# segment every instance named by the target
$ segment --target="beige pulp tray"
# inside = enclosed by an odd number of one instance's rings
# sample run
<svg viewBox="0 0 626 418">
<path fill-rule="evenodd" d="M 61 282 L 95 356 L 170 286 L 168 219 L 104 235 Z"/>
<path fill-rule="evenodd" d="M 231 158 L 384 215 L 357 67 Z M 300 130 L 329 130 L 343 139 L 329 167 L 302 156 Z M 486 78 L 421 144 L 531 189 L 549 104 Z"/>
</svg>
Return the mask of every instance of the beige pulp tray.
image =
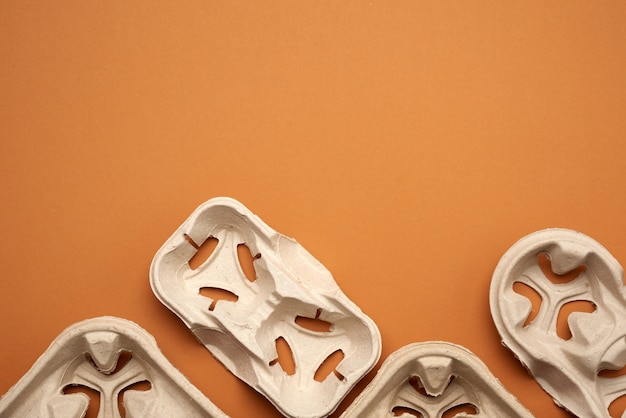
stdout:
<svg viewBox="0 0 626 418">
<path fill-rule="evenodd" d="M 503 342 L 528 369 L 544 390 L 552 396 L 556 403 L 580 417 L 610 418 L 608 408 L 613 401 L 626 393 L 626 375 L 612 377 L 610 371 L 621 370 L 626 363 L 626 301 L 622 267 L 612 255 L 600 244 L 584 234 L 566 229 L 546 229 L 526 236 L 513 245 L 502 257 L 493 275 L 490 292 L 490 303 L 492 315 Z M 567 304 L 581 301 L 591 307 L 592 312 L 572 312 L 566 320 L 572 337 L 559 335 L 557 331 L 557 319 Z M 541 304 L 536 316 L 529 321 L 532 309 L 530 300 L 515 291 L 516 284 L 530 288 L 541 297 Z M 541 255 L 547 256 L 552 272 L 564 277 L 550 278 L 554 275 L 539 264 Z"/>
<path fill-rule="evenodd" d="M 164 244 L 154 257 L 150 272 L 152 289 L 160 301 L 175 313 L 217 359 L 234 374 L 266 397 L 287 417 L 320 417 L 329 415 L 354 386 L 378 361 L 381 351 L 381 338 L 376 325 L 340 289 L 327 269 L 294 240 L 275 231 L 240 203 L 230 198 L 215 198 L 198 207 Z M 210 242 L 217 243 L 211 255 L 193 270 L 189 263 L 202 246 Z M 242 248 L 250 253 L 254 271 L 246 275 L 241 260 Z M 323 364 L 331 361 L 337 363 L 334 372 L 320 378 L 317 374 Z M 285 367 L 285 363 L 293 363 L 295 370 Z"/>
<path fill-rule="evenodd" d="M 177 418 L 228 418 L 177 370 L 168 361 L 160 352 L 153 337 L 137 325 L 129 321 L 112 317 L 102 317 L 79 322 L 66 329 L 50 346 L 31 368 L 0 400 L 0 418 L 83 418 L 91 400 L 87 393 L 100 393 L 99 418 L 121 418 L 119 402 L 123 402 L 126 417 Z"/>
<path fill-rule="evenodd" d="M 412 343 L 391 354 L 385 361 L 372 381 L 342 415 L 341 418 L 381 418 L 385 417 L 420 418 L 440 418 L 445 414 L 456 417 L 533 418 L 532 414 L 521 405 L 501 384 L 478 358 L 465 348 L 451 343 L 443 342 Z"/>
</svg>

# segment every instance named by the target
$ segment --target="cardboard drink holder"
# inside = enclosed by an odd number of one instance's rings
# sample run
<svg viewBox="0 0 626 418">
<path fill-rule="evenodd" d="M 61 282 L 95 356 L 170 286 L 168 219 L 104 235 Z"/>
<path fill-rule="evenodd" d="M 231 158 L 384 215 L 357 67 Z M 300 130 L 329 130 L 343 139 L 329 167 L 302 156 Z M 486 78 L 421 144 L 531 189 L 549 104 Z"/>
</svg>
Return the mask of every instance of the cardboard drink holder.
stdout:
<svg viewBox="0 0 626 418">
<path fill-rule="evenodd" d="M 463 347 L 445 342 L 412 343 L 391 354 L 382 365 L 376 376 L 341 416 L 341 418 L 373 418 L 398 416 L 402 417 L 439 418 L 445 415 L 457 417 L 481 416 L 488 417 L 531 418 L 532 416 L 499 382 L 476 356 Z"/>
<path fill-rule="evenodd" d="M 266 397 L 286 416 L 321 417 L 330 414 L 349 391 L 378 361 L 381 351 L 381 338 L 375 323 L 343 294 L 328 270 L 294 240 L 276 232 L 240 203 L 230 198 L 215 198 L 200 206 L 165 243 L 155 256 L 150 271 L 152 288 L 157 298 L 177 315 L 216 358 L 234 374 Z M 195 269 L 190 268 L 190 260 L 207 240 L 216 240 L 216 246 L 207 260 Z M 240 254 L 242 250 L 250 253 L 253 267 L 246 276 Z M 327 361 L 336 363 L 334 371 L 320 378 L 319 371 Z"/>
<path fill-rule="evenodd" d="M 227 416 L 214 405 L 175 368 L 169 362 L 159 350 L 153 337 L 137 325 L 127 320 L 111 317 L 102 317 L 83 321 L 69 327 L 57 338 L 24 376 L 0 400 L 0 418 L 83 418 L 90 403 L 89 393 L 94 393 L 100 398 L 98 418 L 122 418 L 120 409 L 124 408 L 126 417 L 226 418 Z"/>
<path fill-rule="evenodd" d="M 503 342 L 525 366 L 545 391 L 553 397 L 556 403 L 579 417 L 610 417 L 608 409 L 613 401 L 626 393 L 626 376 L 622 372 L 612 377 L 612 372 L 621 370 L 626 363 L 626 300 L 622 267 L 612 255 L 600 244 L 584 234 L 566 229 L 546 229 L 526 236 L 513 245 L 502 257 L 494 273 L 490 290 L 490 303 L 492 315 Z M 520 286 L 531 289 L 541 300 L 539 308 L 534 310 L 528 295 L 520 291 Z M 566 314 L 569 333 L 559 334 L 557 327 L 558 318 Z M 581 303 L 581 308 L 570 313 L 567 308 Z"/>
</svg>

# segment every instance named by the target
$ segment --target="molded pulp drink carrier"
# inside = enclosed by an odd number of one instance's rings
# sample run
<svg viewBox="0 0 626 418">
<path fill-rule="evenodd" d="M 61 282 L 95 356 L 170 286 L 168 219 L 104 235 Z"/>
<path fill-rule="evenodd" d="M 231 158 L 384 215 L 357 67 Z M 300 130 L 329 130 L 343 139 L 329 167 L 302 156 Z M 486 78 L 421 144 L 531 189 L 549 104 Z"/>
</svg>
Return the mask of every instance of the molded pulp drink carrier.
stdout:
<svg viewBox="0 0 626 418">
<path fill-rule="evenodd" d="M 123 319 L 108 317 L 101 317 L 80 322 L 66 329 L 9 392 L 0 399 L 0 417 L 11 418 L 82 418 L 90 404 L 88 393 L 98 393 L 100 398 L 99 417 L 121 418 L 120 405 L 124 408 L 126 417 L 185 418 L 228 418 L 177 370 L 167 360 L 160 352 L 153 337 L 134 323 Z"/>
<path fill-rule="evenodd" d="M 521 405 L 500 383 L 477 357 L 463 347 L 445 342 L 412 343 L 391 354 L 384 362 L 376 376 L 344 413 L 341 418 L 421 417 L 426 418 L 441 418 L 446 412 L 449 416 L 462 417 L 478 416 L 483 417 L 532 418 L 532 414 Z"/>
<path fill-rule="evenodd" d="M 556 403 L 580 417 L 610 418 L 608 408 L 614 400 L 626 394 L 626 375 L 618 371 L 626 365 L 626 301 L 622 267 L 604 247 L 584 234 L 566 229 L 547 229 L 526 236 L 511 247 L 502 257 L 493 275 L 490 292 L 490 304 L 493 318 L 503 342 L 530 371 L 541 386 L 554 398 Z M 560 317 L 566 315 L 570 335 L 558 333 L 557 325 Z M 535 316 L 530 297 L 534 292 L 541 300 Z M 532 292 L 527 298 L 520 289 Z M 581 307 L 571 313 L 572 307 Z"/>
<path fill-rule="evenodd" d="M 301 417 L 320 417 L 329 415 L 350 390 L 379 360 L 381 349 L 380 333 L 372 320 L 344 295 L 327 269 L 294 240 L 276 232 L 240 203 L 230 198 L 215 198 L 200 206 L 173 234 L 156 254 L 151 267 L 151 285 L 157 298 L 176 314 L 216 358 L 238 377 L 264 395 L 286 416 Z M 199 250 L 210 243 L 217 244 L 212 253 L 200 266 L 192 268 L 189 263 Z M 333 372 L 320 376 L 320 372 L 329 361 L 336 365 Z M 241 258 L 247 251 L 252 265 L 251 273 Z"/>
</svg>

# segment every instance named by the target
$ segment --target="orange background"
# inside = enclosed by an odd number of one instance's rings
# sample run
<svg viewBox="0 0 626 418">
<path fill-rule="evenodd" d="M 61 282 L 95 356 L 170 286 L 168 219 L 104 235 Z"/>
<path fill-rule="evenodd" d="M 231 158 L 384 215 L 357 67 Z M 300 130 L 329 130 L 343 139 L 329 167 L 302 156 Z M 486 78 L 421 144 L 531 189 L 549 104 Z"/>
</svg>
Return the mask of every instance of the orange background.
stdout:
<svg viewBox="0 0 626 418">
<path fill-rule="evenodd" d="M 538 229 L 556 226 L 580 230 L 602 243 L 619 260 L 626 263 L 626 180 L 624 162 L 626 155 L 626 6 L 619 2 L 376 2 L 139 2 L 55 2 L 0 1 L 0 223 L 3 233 L 1 249 L 0 393 L 5 393 L 29 368 L 63 329 L 80 320 L 106 314 L 132 319 L 155 336 L 164 354 L 215 404 L 232 417 L 279 417 L 268 401 L 231 375 L 199 344 L 181 322 L 154 298 L 148 283 L 148 266 L 159 247 L 197 206 L 215 195 L 236 197 L 278 232 L 294 237 L 332 272 L 343 291 L 380 326 L 383 344 L 382 359 L 412 341 L 446 340 L 465 346 L 478 355 L 509 390 L 538 417 L 566 417 L 502 345 L 489 313 L 488 292 L 492 271 L 503 253 L 519 238 Z M 372 371 L 332 415 L 336 418 L 373 376 Z"/>
</svg>

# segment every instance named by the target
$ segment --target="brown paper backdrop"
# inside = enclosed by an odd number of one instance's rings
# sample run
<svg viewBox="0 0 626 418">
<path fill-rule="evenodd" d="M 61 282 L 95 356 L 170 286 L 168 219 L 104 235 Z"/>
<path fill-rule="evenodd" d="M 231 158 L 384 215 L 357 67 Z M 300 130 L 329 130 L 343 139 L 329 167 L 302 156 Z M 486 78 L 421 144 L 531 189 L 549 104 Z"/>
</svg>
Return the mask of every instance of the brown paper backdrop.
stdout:
<svg viewBox="0 0 626 418">
<path fill-rule="evenodd" d="M 379 324 L 383 342 L 382 359 L 412 341 L 445 340 L 464 345 L 482 358 L 506 387 L 538 417 L 566 417 L 500 343 L 488 309 L 488 289 L 493 270 L 501 255 L 519 238 L 541 228 L 557 226 L 580 230 L 601 242 L 620 260 L 626 263 L 626 179 L 624 165 L 626 154 L 626 6 L 617 2 L 325 2 L 50 2 L 6 1 L 0 2 L 0 204 L 1 249 L 0 394 L 9 390 L 64 328 L 90 316 L 111 315 L 132 319 L 155 336 L 164 354 L 208 397 L 233 418 L 280 416 L 263 398 L 224 369 L 150 292 L 148 267 L 157 249 L 197 206 L 214 195 L 236 197 L 279 232 L 294 237 L 332 272 L 344 292 Z M 336 418 L 373 376 L 372 371 L 332 415 Z"/>
</svg>

